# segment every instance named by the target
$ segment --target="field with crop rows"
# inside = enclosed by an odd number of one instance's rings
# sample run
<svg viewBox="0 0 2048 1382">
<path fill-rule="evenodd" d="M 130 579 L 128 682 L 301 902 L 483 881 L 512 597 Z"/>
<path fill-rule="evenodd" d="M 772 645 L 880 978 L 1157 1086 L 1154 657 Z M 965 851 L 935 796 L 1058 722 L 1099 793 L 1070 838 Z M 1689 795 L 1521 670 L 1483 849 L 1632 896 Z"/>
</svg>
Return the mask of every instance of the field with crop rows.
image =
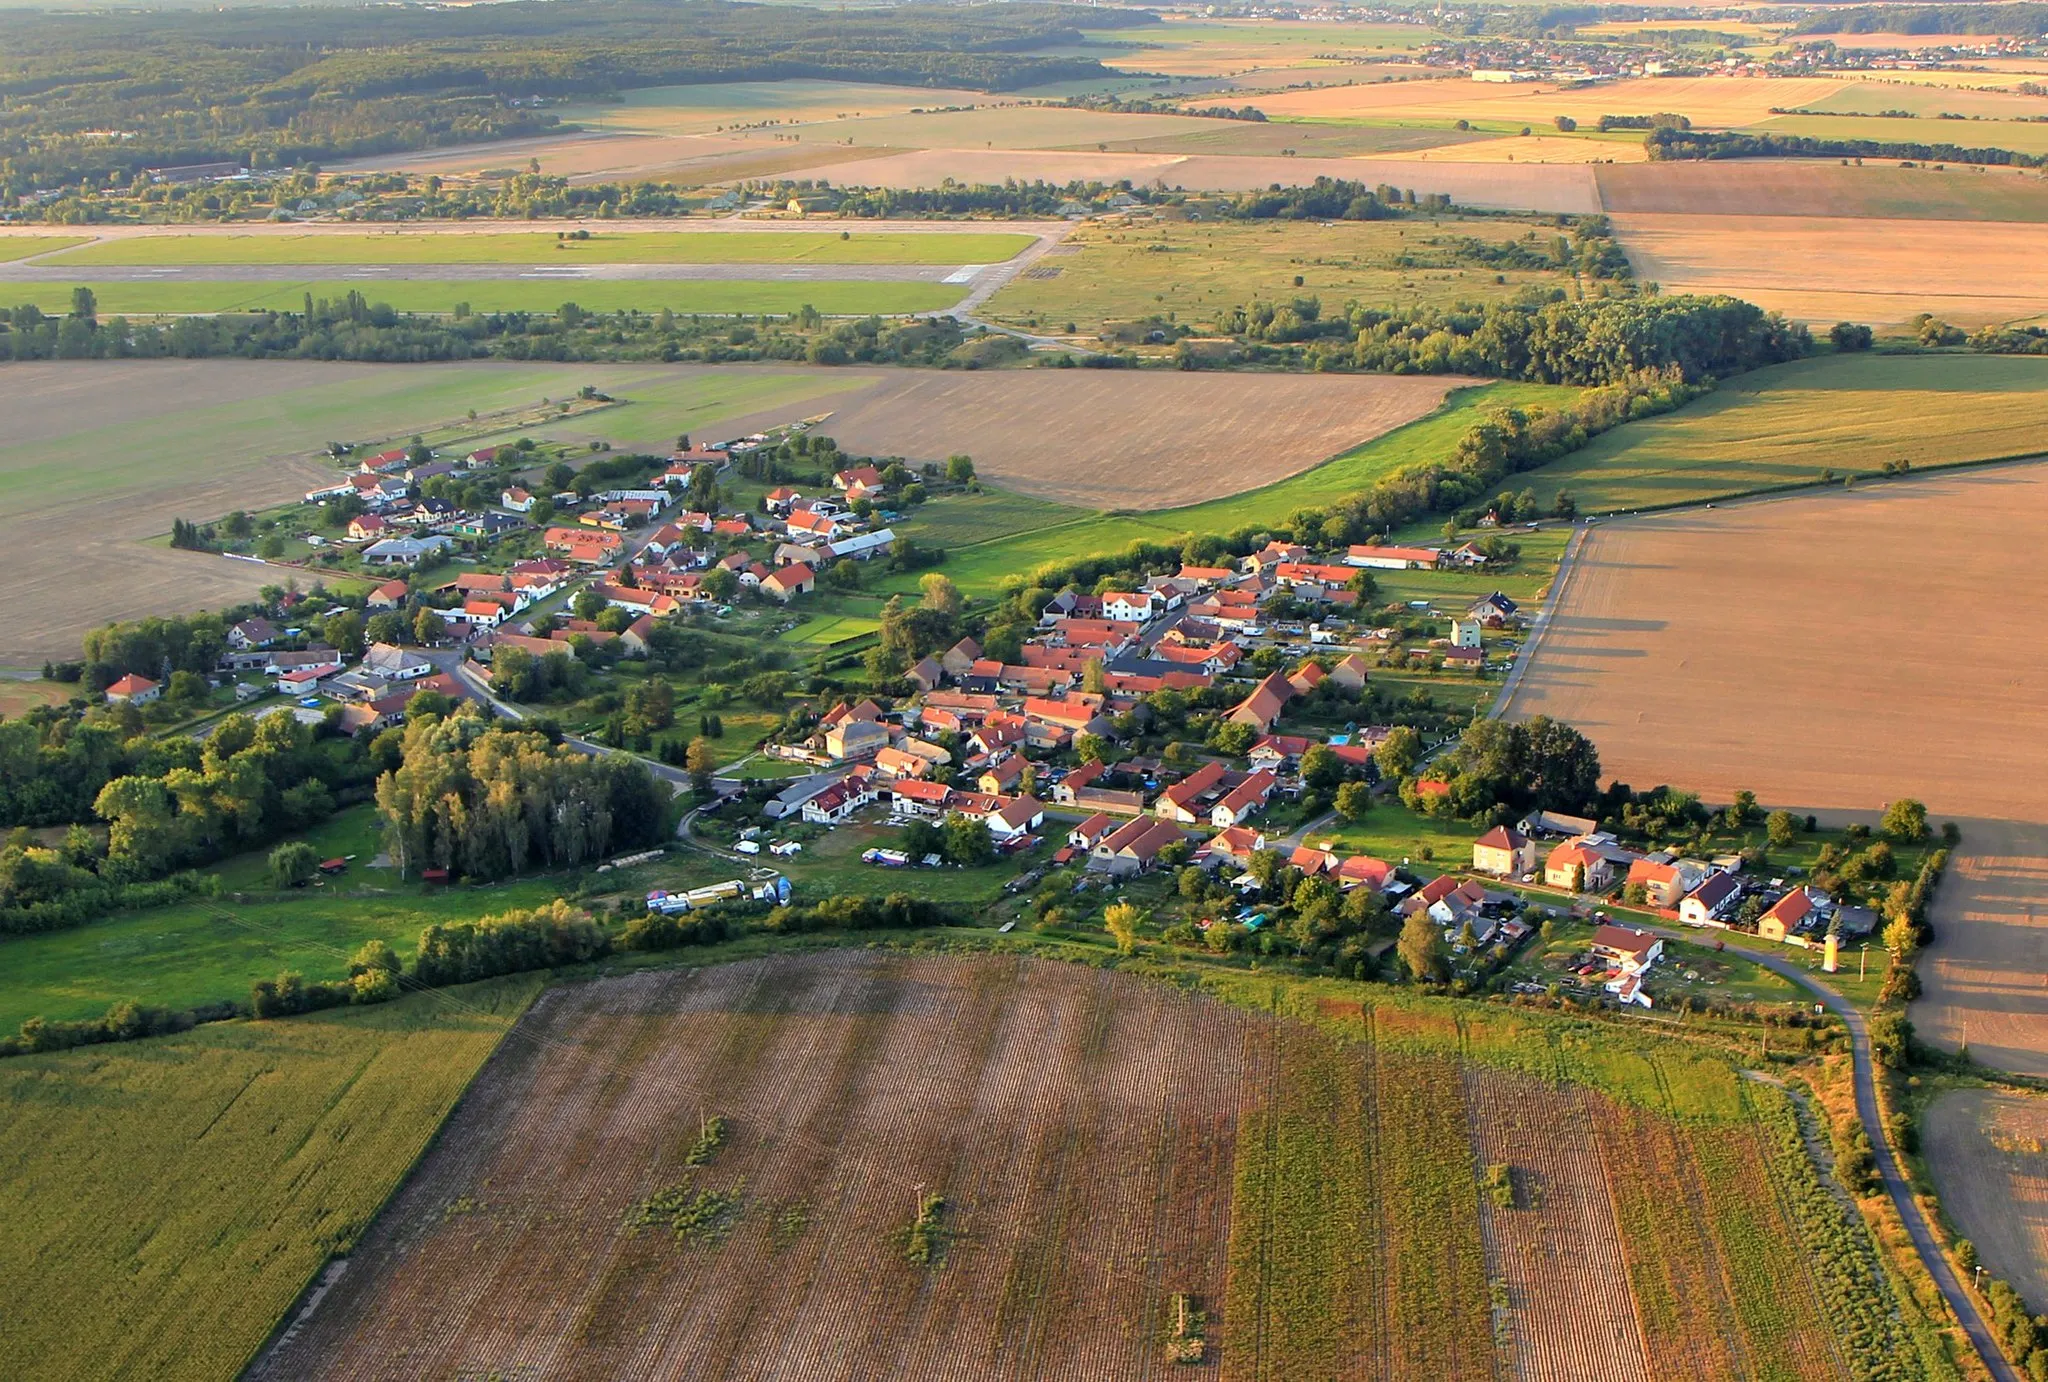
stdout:
<svg viewBox="0 0 2048 1382">
<path fill-rule="evenodd" d="M 535 980 L 522 978 L 285 1020 L 209 1025 L 172 1037 L 0 1061 L 0 1120 L 8 1130 L 0 1197 L 0 1292 L 10 1304 L 0 1317 L 0 1373 L 50 1382 L 91 1382 L 114 1377 L 207 1382 L 235 1377 L 331 1253 L 347 1252 L 434 1134 L 475 1072 L 536 991 Z"/>
<path fill-rule="evenodd" d="M 1167 1355 L 1193 1338 L 1223 1379 L 1588 1377 L 1572 1360 L 1613 1354 L 1615 1376 L 1657 1375 L 1667 1357 L 1761 1377 L 1838 1376 L 1806 1291 L 1759 1292 L 1763 1272 L 1800 1270 L 1765 1152 L 1725 1066 L 1545 1044 L 1540 1023 L 1460 1019 L 1453 1009 L 1328 1003 L 1314 1022 L 1270 1015 L 1292 1000 L 1246 975 L 1237 1006 L 1123 975 L 1008 956 L 938 957 L 867 950 L 780 956 L 688 971 L 654 971 L 557 989 L 540 1000 L 313 1316 L 251 1375 L 257 1379 L 499 1374 L 532 1378 L 649 1375 L 686 1367 L 692 1377 L 1122 1379 L 1186 1375 Z M 1697 1267 L 1646 1314 L 1727 1342 L 1720 1354 L 1637 1334 L 1628 1285 L 1688 1233 Z M 1716 1136 L 1759 1164 L 1732 1168 L 1729 1198 L 1699 1191 L 1697 1142 Z M 1601 1070 L 1614 1098 L 1559 1084 L 1540 1070 Z M 1505 1167 L 1506 1199 L 1481 1187 L 1496 1162 Z M 1661 1146 L 1667 1164 L 1615 1163 Z M 1664 1113 L 1622 1100 L 1658 1096 Z"/>
</svg>

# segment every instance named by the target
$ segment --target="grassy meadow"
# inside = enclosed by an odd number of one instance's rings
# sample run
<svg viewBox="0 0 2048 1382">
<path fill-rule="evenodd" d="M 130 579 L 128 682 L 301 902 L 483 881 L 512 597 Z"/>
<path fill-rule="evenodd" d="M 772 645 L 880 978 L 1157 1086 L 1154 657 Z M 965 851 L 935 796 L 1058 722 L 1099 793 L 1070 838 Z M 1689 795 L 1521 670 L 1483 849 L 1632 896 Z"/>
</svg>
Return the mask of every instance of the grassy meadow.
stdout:
<svg viewBox="0 0 2048 1382">
<path fill-rule="evenodd" d="M 1056 332 L 1069 321 L 1090 332 L 1103 323 L 1166 315 L 1187 322 L 1212 323 L 1227 311 L 1256 299 L 1280 302 L 1315 296 L 1330 313 L 1352 300 L 1399 307 L 1445 306 L 1464 301 L 1490 302 L 1513 298 L 1527 287 L 1557 283 L 1559 275 L 1541 271 L 1503 271 L 1450 262 L 1450 242 L 1467 237 L 1498 243 L 1534 234 L 1546 244 L 1556 228 L 1519 219 L 1450 217 L 1439 221 L 1292 222 L 1160 222 L 1131 225 L 1083 225 L 1061 247 L 1015 279 L 988 303 L 987 316 L 1013 324 L 1034 323 Z M 1403 256 L 1420 261 L 1413 266 L 1395 262 Z"/>
<path fill-rule="evenodd" d="M 0 1349 L 11 1375 L 51 1380 L 126 1377 L 205 1382 L 237 1376 L 330 1254 L 347 1251 L 420 1156 L 473 1076 L 540 987 L 536 977 L 518 977 L 364 1007 L 270 1021 L 208 1025 L 176 1036 L 0 1061 L 0 1102 L 8 1128 L 7 1174 L 0 1178 L 0 1292 L 29 1307 L 0 1314 Z"/>
<path fill-rule="evenodd" d="M 941 265 L 1002 262 L 1032 244 L 1030 235 L 994 232 L 891 233 L 852 231 L 694 231 L 682 232 L 594 231 L 588 239 L 566 239 L 549 232 L 301 234 L 204 233 L 110 237 L 63 255 L 56 265 L 390 265 L 485 264 L 565 266 L 586 263 Z M 0 258 L 15 257 L 12 237 L 0 241 Z"/>
<path fill-rule="evenodd" d="M 68 247 L 87 243 L 86 237 L 34 234 L 11 235 L 0 235 L 0 262 L 9 262 L 64 249 Z"/>
<path fill-rule="evenodd" d="M 716 315 L 793 314 L 808 305 L 830 316 L 900 315 L 944 310 L 965 296 L 967 285 L 917 282 L 595 279 L 548 276 L 458 280 L 378 278 L 257 282 L 211 280 L 85 281 L 94 290 L 101 315 L 151 316 L 301 310 L 305 298 L 340 300 L 352 291 L 402 312 L 451 315 L 463 303 L 476 312 L 553 313 L 568 301 L 594 312 L 631 311 Z M 14 297 L 54 314 L 68 311 L 74 284 L 37 282 L 14 285 Z"/>
<path fill-rule="evenodd" d="M 1570 490 L 1582 512 L 1607 512 L 1698 501 L 1765 488 L 1816 482 L 1829 469 L 1837 476 L 1877 474 L 1885 463 L 1905 461 L 1918 468 L 2040 453 L 2048 441 L 2048 359 L 2019 356 L 1863 354 L 1819 357 L 1744 374 L 1676 413 L 1623 425 L 1564 460 L 1530 473 L 1528 479 L 1546 508 L 1559 490 Z"/>
</svg>

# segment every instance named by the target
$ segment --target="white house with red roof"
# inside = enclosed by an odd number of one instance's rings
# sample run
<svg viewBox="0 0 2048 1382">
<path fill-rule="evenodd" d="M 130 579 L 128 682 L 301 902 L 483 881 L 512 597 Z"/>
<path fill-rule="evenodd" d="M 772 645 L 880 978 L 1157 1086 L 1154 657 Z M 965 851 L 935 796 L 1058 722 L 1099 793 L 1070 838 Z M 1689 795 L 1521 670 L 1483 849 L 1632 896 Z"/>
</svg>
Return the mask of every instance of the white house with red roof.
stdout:
<svg viewBox="0 0 2048 1382">
<path fill-rule="evenodd" d="M 156 681 L 129 672 L 105 688 L 104 699 L 109 704 L 128 704 L 140 706 L 158 700 L 162 693 L 161 685 Z"/>
</svg>

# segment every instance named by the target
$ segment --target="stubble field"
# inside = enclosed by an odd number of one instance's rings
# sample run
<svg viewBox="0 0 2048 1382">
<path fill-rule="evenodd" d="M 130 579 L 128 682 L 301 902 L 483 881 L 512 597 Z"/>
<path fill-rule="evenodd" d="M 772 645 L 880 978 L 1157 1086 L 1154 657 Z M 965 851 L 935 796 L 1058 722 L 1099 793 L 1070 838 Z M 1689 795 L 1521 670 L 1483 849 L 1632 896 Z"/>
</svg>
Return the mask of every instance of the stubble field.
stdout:
<svg viewBox="0 0 2048 1382">
<path fill-rule="evenodd" d="M 1202 1311 L 1206 1360 L 1225 1380 L 1352 1376 L 1621 1378 L 1755 1368 L 1777 1377 L 1844 1377 L 1848 1346 L 1835 1336 L 1785 1201 L 1811 1178 L 1774 1150 L 1730 1071 L 1681 1059 L 1682 1070 L 1610 1052 L 1601 1068 L 1624 1083 L 1686 1091 L 1659 1113 L 1456 1055 L 1467 1034 L 1448 1014 L 1325 1002 L 1318 1025 L 1264 1016 L 1126 976 L 1012 958 L 939 958 L 847 951 L 630 977 L 554 991 L 536 1005 L 312 1316 L 251 1373 L 256 1379 L 363 1379 L 450 1375 L 861 1378 L 1166 1378 L 1178 1293 Z M 927 1195 L 940 1197 L 937 1262 L 911 1261 L 909 1224 Z M 1503 1056 L 1547 1039 L 1511 1023 L 1473 1036 Z M 1483 1163 L 1507 1167 L 1506 1198 L 1479 1192 Z M 634 1210 L 656 1198 L 689 1208 L 650 1225 Z M 690 1164 L 709 1116 L 724 1118 L 724 1137 Z M 1692 1196 L 1683 1235 L 1658 1196 Z M 1585 1062 L 1569 1039 L 1549 1053 L 1558 1070 Z"/>
<path fill-rule="evenodd" d="M 2024 465 L 1914 479 L 1819 495 L 1610 522 L 1593 531 L 1565 577 L 1558 605 L 1507 713 L 1564 718 L 1593 737 L 1608 775 L 1641 788 L 1669 781 L 1720 802 L 1747 788 L 1769 805 L 1868 813 L 1901 796 L 1922 799 L 1937 820 L 1958 819 L 1965 838 L 1934 906 L 1935 940 L 1920 968 L 1926 991 L 1911 1012 L 1921 1036 L 2005 1068 L 2048 1074 L 2048 921 L 2048 812 L 2039 786 L 2048 776 L 2048 649 L 2012 630 L 2000 610 L 2033 580 L 2033 555 L 2048 538 L 2048 469 Z"/>
<path fill-rule="evenodd" d="M 2048 264 L 2042 263 L 2040 227 L 2018 222 L 1965 223 L 1837 217 L 1614 215 L 1614 227 L 1639 276 L 1674 292 L 1728 293 L 1799 320 L 1824 324 L 1847 320 L 1887 326 L 1926 311 L 1968 328 L 2048 313 Z"/>
<path fill-rule="evenodd" d="M 1605 166 L 1596 170 L 1601 205 L 1607 212 L 1673 215 L 1831 217 L 2048 222 L 2048 180 L 2037 172 L 2011 169 L 1903 168 L 1893 165 L 1846 166 L 1829 160 L 1732 160 L 1720 162 L 1668 162 Z"/>
<path fill-rule="evenodd" d="M 1313 467 L 1327 458 L 1431 412 L 1451 389 L 1474 382 L 1460 377 L 1219 374 L 1038 369 L 994 372 L 898 372 L 882 375 L 870 389 L 838 398 L 822 429 L 851 452 L 941 462 L 954 452 L 972 455 L 979 475 L 999 486 L 1043 499 L 1091 509 L 1145 510 L 1175 507 L 1245 491 Z"/>
<path fill-rule="evenodd" d="M 1964 1087 L 1941 1095 L 1927 1108 L 1921 1144 L 1945 1213 L 1975 1246 L 1979 1258 L 1990 1271 L 2014 1285 L 2033 1311 L 2048 1308 L 2048 1144 L 2048 1100 L 2015 1092 Z"/>
</svg>

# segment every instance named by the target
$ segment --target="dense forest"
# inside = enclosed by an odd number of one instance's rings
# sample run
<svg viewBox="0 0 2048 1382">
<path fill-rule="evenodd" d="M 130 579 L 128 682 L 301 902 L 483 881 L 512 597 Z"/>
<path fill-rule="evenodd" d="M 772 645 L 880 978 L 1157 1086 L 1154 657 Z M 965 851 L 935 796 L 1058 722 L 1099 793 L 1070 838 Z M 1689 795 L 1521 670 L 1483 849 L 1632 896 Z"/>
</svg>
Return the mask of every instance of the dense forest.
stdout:
<svg viewBox="0 0 2048 1382">
<path fill-rule="evenodd" d="M 1550 383 L 1598 386 L 1620 383 L 1644 371 L 1669 371 L 1685 383 L 1697 383 L 1800 357 L 1811 347 L 1808 331 L 1739 299 L 1721 296 L 1631 294 L 1574 301 L 1564 298 L 1442 308 L 1387 309 L 1354 304 L 1327 316 L 1315 297 L 1282 304 L 1255 301 L 1223 320 L 1223 329 L 1254 344 L 1253 359 L 1268 363 L 1294 363 L 1318 370 L 1347 369 L 1399 373 L 1458 373 Z"/>
<path fill-rule="evenodd" d="M 514 0 L 493 5 L 244 8 L 188 12 L 0 13 L 0 190 L 9 197 L 86 180 L 127 182 L 144 168 L 233 159 L 259 168 L 534 133 L 554 123 L 547 102 L 661 84 L 810 77 L 1001 90 L 1107 74 L 1094 60 L 1031 56 L 1029 51 L 1077 39 L 1080 31 L 1157 22 L 1149 12 L 1034 3 L 974 7 L 919 3 L 850 12 L 705 0 Z"/>
<path fill-rule="evenodd" d="M 1793 29 L 1794 34 L 1873 33 L 2041 36 L 2048 33 L 2048 4 L 2034 3 L 1863 7 L 1817 11 Z"/>
</svg>

